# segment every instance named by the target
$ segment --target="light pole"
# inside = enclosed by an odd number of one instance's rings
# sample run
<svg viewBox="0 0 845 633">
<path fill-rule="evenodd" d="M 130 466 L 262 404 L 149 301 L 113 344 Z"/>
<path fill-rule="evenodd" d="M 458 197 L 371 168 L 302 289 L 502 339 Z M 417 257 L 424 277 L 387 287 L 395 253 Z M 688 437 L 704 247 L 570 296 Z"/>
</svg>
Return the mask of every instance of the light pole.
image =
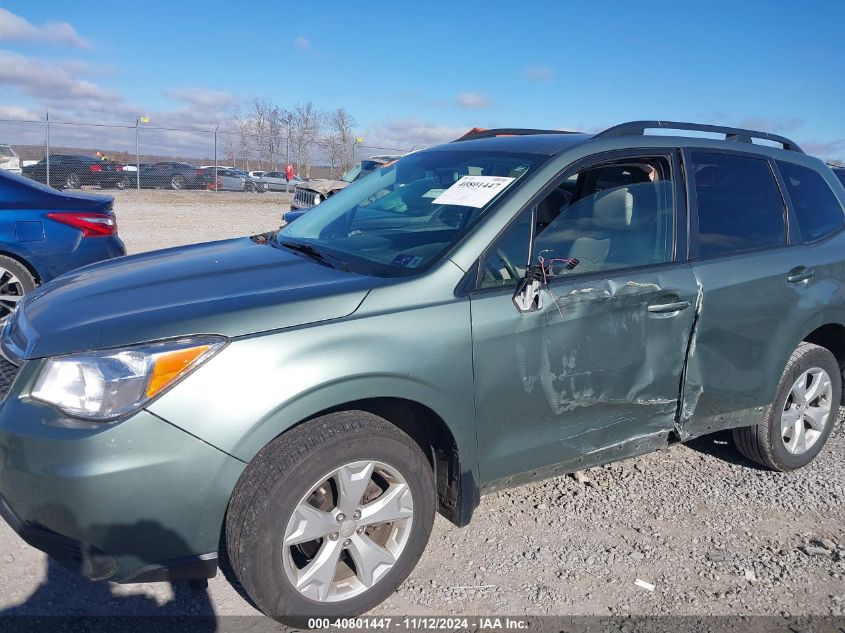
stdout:
<svg viewBox="0 0 845 633">
<path fill-rule="evenodd" d="M 219 124 L 215 127 L 214 136 L 214 190 L 219 192 L 220 188 L 217 186 L 218 180 L 218 138 Z"/>
<path fill-rule="evenodd" d="M 46 138 L 46 177 L 47 185 L 51 187 L 50 180 L 50 130 L 49 113 L 49 109 L 45 107 Z"/>
<path fill-rule="evenodd" d="M 147 117 L 141 115 L 136 118 L 136 127 L 135 125 L 136 136 L 136 190 L 140 192 L 140 146 L 139 137 L 140 123 L 147 123 L 151 120 Z"/>
</svg>

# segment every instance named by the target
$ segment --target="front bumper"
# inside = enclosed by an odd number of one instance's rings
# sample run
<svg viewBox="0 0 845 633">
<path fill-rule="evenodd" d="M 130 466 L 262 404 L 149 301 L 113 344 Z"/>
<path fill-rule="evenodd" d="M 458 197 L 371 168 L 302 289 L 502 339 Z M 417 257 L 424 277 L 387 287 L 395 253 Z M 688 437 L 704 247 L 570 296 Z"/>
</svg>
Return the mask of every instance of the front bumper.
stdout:
<svg viewBox="0 0 845 633">
<path fill-rule="evenodd" d="M 220 535 L 229 496 L 245 464 L 143 410 L 119 424 L 103 425 L 92 429 L 67 428 L 67 421 L 54 407 L 12 395 L 0 407 L 0 514 L 25 541 L 87 577 L 122 582 L 143 582 L 183 578 L 205 578 L 214 576 Z M 31 362 L 24 366 L 15 384 L 32 381 Z"/>
</svg>

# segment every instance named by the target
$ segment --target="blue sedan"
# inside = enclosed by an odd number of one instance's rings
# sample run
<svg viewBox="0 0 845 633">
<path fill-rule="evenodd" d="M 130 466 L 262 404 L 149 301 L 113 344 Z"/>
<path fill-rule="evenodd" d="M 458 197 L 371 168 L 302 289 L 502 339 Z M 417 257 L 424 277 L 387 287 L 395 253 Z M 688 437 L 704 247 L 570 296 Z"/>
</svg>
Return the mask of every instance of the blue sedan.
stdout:
<svg viewBox="0 0 845 633">
<path fill-rule="evenodd" d="M 113 197 L 79 192 L 61 192 L 26 178 L 0 170 L 0 320 L 5 319 L 24 294 L 60 275 L 81 266 L 125 254 L 125 247 L 117 233 L 116 219 L 112 209 Z"/>
</svg>

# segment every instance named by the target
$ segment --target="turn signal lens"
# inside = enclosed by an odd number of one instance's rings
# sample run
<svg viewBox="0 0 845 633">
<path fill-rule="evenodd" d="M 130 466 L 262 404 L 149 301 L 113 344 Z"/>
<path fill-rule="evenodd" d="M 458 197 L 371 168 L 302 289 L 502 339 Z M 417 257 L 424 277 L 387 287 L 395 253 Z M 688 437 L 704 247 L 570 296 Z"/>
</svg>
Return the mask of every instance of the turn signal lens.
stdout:
<svg viewBox="0 0 845 633">
<path fill-rule="evenodd" d="M 185 373 L 196 360 L 210 349 L 210 345 L 201 345 L 196 347 L 162 353 L 154 356 L 153 365 L 150 379 L 146 391 L 147 398 L 151 398 Z"/>
</svg>

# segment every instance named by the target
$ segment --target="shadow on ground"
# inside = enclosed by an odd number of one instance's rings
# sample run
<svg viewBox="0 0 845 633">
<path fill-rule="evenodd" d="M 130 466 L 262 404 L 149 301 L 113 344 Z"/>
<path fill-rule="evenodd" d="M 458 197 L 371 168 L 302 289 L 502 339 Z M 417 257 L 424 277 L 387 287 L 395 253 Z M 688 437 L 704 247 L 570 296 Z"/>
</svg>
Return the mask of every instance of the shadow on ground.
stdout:
<svg viewBox="0 0 845 633">
<path fill-rule="evenodd" d="M 207 590 L 192 587 L 186 582 L 172 582 L 173 597 L 162 605 L 153 597 L 144 594 L 122 595 L 114 592 L 115 585 L 105 581 L 91 581 L 62 567 L 51 559 L 47 559 L 45 578 L 32 594 L 19 604 L 0 611 L 0 631 L 57 631 L 134 630 L 151 632 L 157 630 L 176 630 L 194 632 L 217 631 L 217 621 Z"/>
<path fill-rule="evenodd" d="M 732 431 L 728 430 L 705 435 L 686 442 L 685 446 L 696 451 L 713 457 L 729 463 L 757 470 L 767 470 L 757 463 L 747 459 L 739 452 L 734 443 L 732 436 Z"/>
</svg>

